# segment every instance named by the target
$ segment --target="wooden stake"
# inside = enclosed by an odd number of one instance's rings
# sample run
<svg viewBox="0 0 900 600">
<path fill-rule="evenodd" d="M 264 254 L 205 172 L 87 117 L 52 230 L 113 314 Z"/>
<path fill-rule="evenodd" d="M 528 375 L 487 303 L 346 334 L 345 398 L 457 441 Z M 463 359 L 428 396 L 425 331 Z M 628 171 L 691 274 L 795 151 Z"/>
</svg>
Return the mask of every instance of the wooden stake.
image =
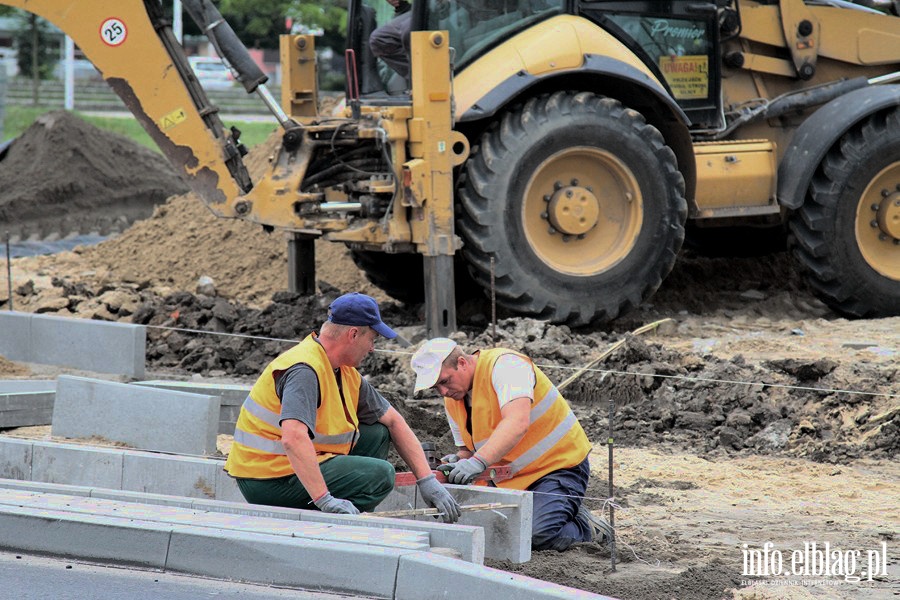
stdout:
<svg viewBox="0 0 900 600">
<path fill-rule="evenodd" d="M 556 387 L 560 392 L 569 385 L 581 375 L 592 368 L 611 354 L 625 343 L 626 339 L 624 338 L 612 345 L 606 350 Z M 669 317 L 640 327 L 631 332 L 634 335 L 639 335 L 656 329 L 665 322 L 672 321 Z"/>
</svg>

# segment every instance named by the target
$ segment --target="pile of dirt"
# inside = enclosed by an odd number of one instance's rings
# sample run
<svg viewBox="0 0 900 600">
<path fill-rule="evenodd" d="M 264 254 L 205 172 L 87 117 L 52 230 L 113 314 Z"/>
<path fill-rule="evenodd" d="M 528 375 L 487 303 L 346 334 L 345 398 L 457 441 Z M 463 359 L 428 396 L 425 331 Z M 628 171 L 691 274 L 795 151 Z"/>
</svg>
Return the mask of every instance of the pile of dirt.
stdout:
<svg viewBox="0 0 900 600">
<path fill-rule="evenodd" d="M 137 144 L 128 138 L 92 126 L 68 111 L 54 111 L 40 116 L 9 148 L 6 156 L 0 163 L 0 181 L 11 182 L 0 189 L 0 220 L 12 235 L 24 239 L 35 236 L 42 239 L 54 234 L 63 236 L 78 233 L 121 231 L 134 221 L 149 216 L 155 206 L 170 196 L 187 192 L 187 186 L 160 154 Z"/>
</svg>

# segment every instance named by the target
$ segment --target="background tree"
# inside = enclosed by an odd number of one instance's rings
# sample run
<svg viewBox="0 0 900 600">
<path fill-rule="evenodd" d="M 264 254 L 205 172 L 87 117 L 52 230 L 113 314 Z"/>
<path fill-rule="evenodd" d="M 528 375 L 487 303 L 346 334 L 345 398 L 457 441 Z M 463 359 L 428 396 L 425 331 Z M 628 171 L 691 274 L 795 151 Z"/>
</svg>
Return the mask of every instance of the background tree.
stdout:
<svg viewBox="0 0 900 600">
<path fill-rule="evenodd" d="M 289 0 L 222 0 L 219 7 L 220 11 L 232 26 L 245 45 L 251 48 L 278 48 L 278 36 L 286 32 L 286 18 L 293 2 Z"/>
<path fill-rule="evenodd" d="M 293 2 L 287 15 L 296 23 L 302 24 L 310 29 L 322 28 L 323 33 L 316 41 L 316 47 L 331 48 L 337 54 L 342 54 L 345 48 L 347 25 L 347 7 L 346 2 L 310 3 L 303 3 Z"/>
<path fill-rule="evenodd" d="M 39 103 L 39 81 L 50 76 L 59 56 L 59 45 L 51 38 L 49 22 L 33 14 L 22 11 L 17 11 L 17 19 L 20 26 L 14 35 L 14 43 L 17 50 L 17 64 L 21 75 L 32 79 L 32 101 L 35 106 Z"/>
</svg>

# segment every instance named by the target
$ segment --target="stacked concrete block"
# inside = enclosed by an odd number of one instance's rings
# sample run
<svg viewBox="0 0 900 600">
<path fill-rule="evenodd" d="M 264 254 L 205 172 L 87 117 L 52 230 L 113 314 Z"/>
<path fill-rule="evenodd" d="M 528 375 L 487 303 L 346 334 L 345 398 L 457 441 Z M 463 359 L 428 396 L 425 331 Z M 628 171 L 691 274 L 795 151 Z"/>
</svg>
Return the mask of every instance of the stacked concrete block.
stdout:
<svg viewBox="0 0 900 600">
<path fill-rule="evenodd" d="M 0 313 L 0 354 L 10 360 L 62 366 L 100 373 L 110 373 L 139 378 L 144 376 L 145 368 L 146 330 L 144 326 L 7 311 Z"/>
<path fill-rule="evenodd" d="M 56 385 L 55 381 L 29 380 L 5 380 L 0 382 L 0 429 L 27 426 L 49 425 L 51 421 Z"/>
<path fill-rule="evenodd" d="M 219 397 L 220 407 L 218 433 L 232 435 L 235 429 L 236 422 L 242 405 L 252 386 L 246 385 L 208 383 L 189 381 L 185 382 L 158 380 L 150 381 L 134 382 L 135 385 L 206 395 L 213 395 Z"/>
<path fill-rule="evenodd" d="M 58 380 L 56 399 L 53 412 L 52 435 L 73 438 L 86 438 L 96 436 L 142 449 L 197 455 L 210 455 L 216 452 L 216 436 L 218 428 L 219 402 L 218 397 L 140 387 L 105 381 L 62 375 Z"/>
<path fill-rule="evenodd" d="M 55 397 L 55 392 L 20 392 L 18 393 L 0 393 L 0 429 L 28 426 L 35 426 L 50 425 Z"/>
</svg>

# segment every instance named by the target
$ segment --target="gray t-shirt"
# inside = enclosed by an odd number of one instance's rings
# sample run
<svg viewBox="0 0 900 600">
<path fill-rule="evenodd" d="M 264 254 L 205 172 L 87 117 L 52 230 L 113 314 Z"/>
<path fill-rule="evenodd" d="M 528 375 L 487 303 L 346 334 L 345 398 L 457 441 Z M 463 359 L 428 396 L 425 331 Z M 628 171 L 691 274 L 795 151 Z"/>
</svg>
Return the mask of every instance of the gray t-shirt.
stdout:
<svg viewBox="0 0 900 600">
<path fill-rule="evenodd" d="M 301 363 L 291 367 L 276 377 L 275 386 L 276 392 L 281 400 L 281 410 L 279 424 L 286 419 L 294 419 L 303 423 L 308 427 L 311 440 L 314 436 L 319 395 L 319 384 L 317 375 L 311 366 Z M 370 384 L 362 378 L 360 389 L 357 415 L 360 423 L 368 425 L 374 424 L 386 413 L 390 406 L 386 399 Z M 335 370 L 335 376 L 340 387 L 339 370 Z"/>
</svg>

